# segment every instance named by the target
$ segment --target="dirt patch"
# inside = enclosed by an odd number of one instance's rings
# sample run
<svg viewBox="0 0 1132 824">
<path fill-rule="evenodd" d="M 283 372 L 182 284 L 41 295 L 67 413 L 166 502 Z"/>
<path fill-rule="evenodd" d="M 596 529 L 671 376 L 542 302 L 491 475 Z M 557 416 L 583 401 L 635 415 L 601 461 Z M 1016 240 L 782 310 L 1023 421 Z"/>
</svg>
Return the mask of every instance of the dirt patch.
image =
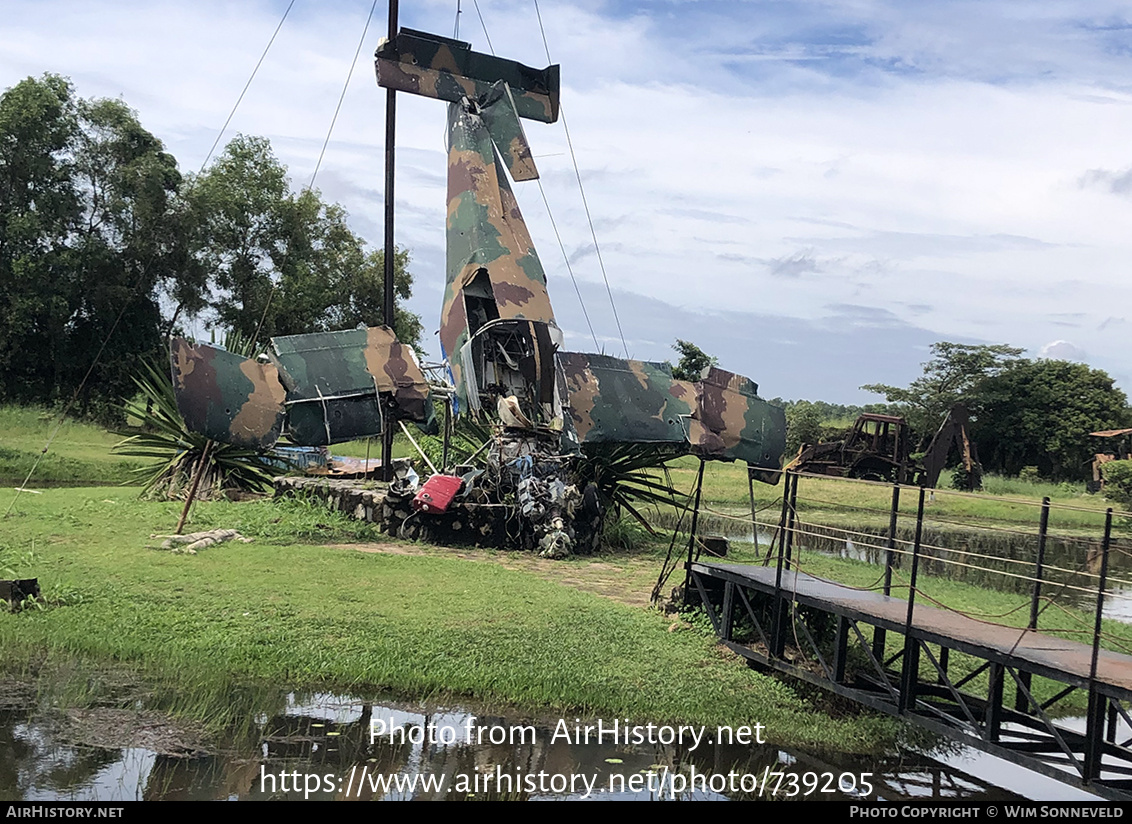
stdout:
<svg viewBox="0 0 1132 824">
<path fill-rule="evenodd" d="M 551 560 L 529 553 L 492 551 L 469 548 L 453 548 L 434 545 L 394 543 L 368 543 L 364 544 L 331 544 L 332 548 L 382 554 L 443 556 L 475 561 L 489 561 L 508 569 L 530 573 L 546 580 L 636 607 L 648 607 L 660 566 L 659 559 L 652 557 L 638 557 L 626 556 L 614 562 L 576 557 L 566 561 Z"/>
<path fill-rule="evenodd" d="M 72 744 L 107 749 L 140 748 L 162 755 L 178 757 L 195 757 L 210 752 L 207 736 L 202 727 L 190 723 L 175 721 L 160 713 L 143 710 L 104 708 L 72 709 L 66 711 L 60 723 L 60 737 Z"/>
<path fill-rule="evenodd" d="M 25 708 L 33 705 L 35 698 L 35 691 L 30 684 L 22 682 L 6 680 L 0 680 L 0 710 L 9 710 Z"/>
</svg>

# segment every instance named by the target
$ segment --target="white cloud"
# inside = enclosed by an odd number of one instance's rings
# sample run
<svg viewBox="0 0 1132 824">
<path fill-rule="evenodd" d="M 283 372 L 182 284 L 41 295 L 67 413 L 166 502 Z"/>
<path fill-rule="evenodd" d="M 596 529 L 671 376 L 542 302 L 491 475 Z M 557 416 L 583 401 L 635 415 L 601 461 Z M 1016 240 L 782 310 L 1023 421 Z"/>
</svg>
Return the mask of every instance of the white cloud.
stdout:
<svg viewBox="0 0 1132 824">
<path fill-rule="evenodd" d="M 854 317 L 891 318 L 938 337 L 1008 342 L 1035 350 L 1055 335 L 1057 313 L 1078 313 L 1074 342 L 1116 375 L 1132 376 L 1125 324 L 1107 321 L 1113 306 L 1130 305 L 1132 198 L 1113 196 L 1132 162 L 1132 68 L 1125 57 L 1132 43 L 1124 6 L 1113 3 L 890 2 L 724 3 L 544 2 L 540 3 L 552 57 L 563 65 L 563 101 L 609 277 L 629 313 L 636 293 L 699 313 L 720 309 L 820 322 L 834 305 L 857 307 Z M 122 96 L 190 171 L 198 168 L 285 8 L 285 2 L 175 4 L 8 0 L 0 36 L 0 88 L 49 70 L 71 76 L 81 96 Z M 268 135 L 298 184 L 308 181 L 370 5 L 362 1 L 305 7 L 298 3 L 231 124 L 234 131 Z M 401 94 L 398 104 L 398 241 L 414 250 L 419 284 L 435 289 L 442 275 L 444 203 L 443 106 Z M 373 242 L 380 241 L 384 97 L 373 80 L 371 54 L 386 25 L 373 22 L 318 181 L 327 196 L 342 202 Z M 527 126 L 560 231 L 582 285 L 602 282 L 561 123 Z M 535 66 L 546 63 L 542 40 L 529 2 L 480 1 L 495 50 Z M 515 186 L 559 304 L 577 303 L 536 187 Z M 451 34 L 453 4 L 434 0 L 401 8 L 403 25 Z M 637 356 L 664 358 L 675 331 L 658 330 L 640 342 Z M 599 299 L 588 306 L 599 336 L 616 336 L 611 314 Z M 464 8 L 460 34 L 487 48 L 474 8 Z M 419 293 L 412 306 L 434 325 L 440 296 Z M 917 352 L 893 352 L 913 378 L 922 359 Z M 875 380 L 863 364 L 848 364 L 858 384 Z M 765 372 L 751 376 L 778 395 Z"/>
<path fill-rule="evenodd" d="M 1057 340 L 1046 344 L 1039 351 L 1039 357 L 1056 360 L 1085 361 L 1087 356 L 1085 352 L 1071 342 L 1064 340 Z"/>
</svg>

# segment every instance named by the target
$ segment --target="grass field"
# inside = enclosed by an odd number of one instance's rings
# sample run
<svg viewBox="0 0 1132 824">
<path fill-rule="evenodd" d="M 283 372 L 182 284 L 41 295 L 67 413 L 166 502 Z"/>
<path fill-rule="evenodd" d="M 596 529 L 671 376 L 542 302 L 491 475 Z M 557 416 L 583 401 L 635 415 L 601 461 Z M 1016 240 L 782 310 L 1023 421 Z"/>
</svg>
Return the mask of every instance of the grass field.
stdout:
<svg viewBox="0 0 1132 824">
<path fill-rule="evenodd" d="M 1084 485 L 1037 483 L 987 476 L 984 492 L 969 493 L 940 488 L 932 493 L 928 506 L 931 517 L 960 521 L 1036 529 L 1040 514 L 1038 504 L 1043 496 L 1050 496 L 1052 505 L 1050 528 L 1063 533 L 1097 535 L 1103 528 L 1105 508 L 1110 505 L 1102 496 L 1085 494 Z M 799 510 L 808 520 L 819 521 L 833 519 L 845 526 L 886 527 L 891 503 L 891 485 L 823 478 L 803 477 L 799 483 Z M 709 506 L 708 513 L 749 519 L 750 497 L 745 464 L 713 462 L 705 466 L 703 497 Z M 755 505 L 762 523 L 777 522 L 783 484 L 771 485 L 754 482 Z M 676 488 L 689 493 L 694 487 L 698 461 L 690 456 L 672 462 L 669 470 Z M 915 490 L 905 489 L 901 495 L 900 513 L 915 516 L 917 501 Z"/>
<path fill-rule="evenodd" d="M 764 722 L 778 743 L 861 752 L 891 745 L 899 731 L 895 722 L 866 716 L 813 719 L 821 709 L 786 683 L 752 672 L 705 634 L 661 614 L 627 606 L 502 565 L 429 554 L 364 553 L 312 543 L 372 537 L 348 520 L 298 502 L 200 503 L 192 527 L 224 524 L 257 536 L 253 545 L 225 544 L 190 557 L 147 548 L 174 523 L 178 505 L 139 502 L 129 490 L 73 488 L 22 496 L 4 526 L 4 562 L 18 575 L 38 575 L 49 599 L 64 605 L 0 615 L 0 641 L 7 668 L 33 668 L 53 659 L 126 663 L 155 678 L 215 683 L 270 683 L 357 691 L 385 688 L 407 696 L 470 697 L 533 711 L 711 724 Z"/>
<path fill-rule="evenodd" d="M 617 553 L 556 564 L 513 553 L 470 553 L 465 557 L 425 546 L 363 553 L 342 547 L 381 539 L 372 527 L 299 502 L 197 503 L 189 528 L 233 527 L 256 539 L 251 545 L 227 544 L 190 557 L 149 549 L 175 523 L 180 503 L 141 503 L 135 487 L 48 488 L 0 497 L 0 515 L 11 506 L 11 515 L 0 523 L 0 572 L 39 576 L 53 607 L 0 615 L 0 643 L 7 653 L 3 667 L 26 671 L 74 662 L 118 662 L 186 690 L 194 685 L 277 684 L 350 690 L 389 688 L 408 696 L 461 696 L 534 710 L 713 724 L 765 723 L 781 744 L 860 751 L 889 746 L 901 732 L 894 722 L 863 715 L 826 713 L 829 703 L 809 690 L 755 674 L 715 645 L 707 633 L 639 607 L 658 570 L 663 549 L 658 543 L 637 554 Z M 1105 503 L 1069 487 L 990 480 L 1003 495 L 973 495 L 937 490 L 930 505 L 933 517 L 1031 529 L 1037 524 L 1034 498 L 1047 493 L 1056 502 L 1053 529 L 1096 536 Z M 119 437 L 87 424 L 66 422 L 29 487 L 125 481 L 134 465 L 109 451 Z M 890 487 L 805 478 L 800 483 L 799 509 L 807 519 L 853 526 L 886 525 Z M 56 423 L 44 410 L 0 409 L 0 481 L 20 481 Z M 924 593 L 961 610 L 1017 625 L 1025 620 L 1024 597 L 926 578 Z M 745 467 L 715 463 L 705 472 L 705 514 L 742 525 L 750 513 Z M 861 586 L 876 582 L 877 567 L 804 552 L 802 569 Z M 782 486 L 754 485 L 761 524 L 776 523 Z M 1080 638 L 1081 616 L 1051 610 L 1041 626 Z M 670 468 L 677 487 L 690 489 L 698 463 L 685 457 Z M 1130 628 L 1112 622 L 1105 627 L 1113 645 L 1132 648 Z M 364 456 L 364 440 L 334 451 Z M 901 513 L 914 512 L 915 496 L 909 491 L 901 501 Z M 747 547 L 736 560 L 754 560 L 754 547 Z"/>
<path fill-rule="evenodd" d="M 99 426 L 66 418 L 61 425 L 58 413 L 44 408 L 0 406 L 0 483 L 8 485 L 21 483 L 26 477 L 53 433 L 57 432 L 49 450 L 41 459 L 31 480 L 30 485 L 65 485 L 118 484 L 131 481 L 138 462 L 113 454 L 111 449 L 122 437 Z"/>
</svg>

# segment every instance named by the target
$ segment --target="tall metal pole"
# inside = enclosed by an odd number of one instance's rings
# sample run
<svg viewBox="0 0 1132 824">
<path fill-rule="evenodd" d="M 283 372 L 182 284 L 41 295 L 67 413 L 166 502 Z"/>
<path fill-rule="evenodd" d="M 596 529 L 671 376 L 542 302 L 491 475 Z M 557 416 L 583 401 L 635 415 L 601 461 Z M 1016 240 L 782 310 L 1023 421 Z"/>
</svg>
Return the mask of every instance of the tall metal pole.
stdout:
<svg viewBox="0 0 1132 824">
<path fill-rule="evenodd" d="M 383 316 L 387 327 L 394 328 L 394 272 L 395 256 L 394 233 L 394 204 L 396 93 L 392 88 L 387 88 L 386 108 L 385 157 L 385 180 L 384 291 Z M 382 414 L 382 479 L 388 482 L 393 479 L 392 464 L 393 428 L 387 420 L 388 414 Z M 391 41 L 396 37 L 398 25 L 398 0 L 389 0 L 388 37 Z"/>
</svg>

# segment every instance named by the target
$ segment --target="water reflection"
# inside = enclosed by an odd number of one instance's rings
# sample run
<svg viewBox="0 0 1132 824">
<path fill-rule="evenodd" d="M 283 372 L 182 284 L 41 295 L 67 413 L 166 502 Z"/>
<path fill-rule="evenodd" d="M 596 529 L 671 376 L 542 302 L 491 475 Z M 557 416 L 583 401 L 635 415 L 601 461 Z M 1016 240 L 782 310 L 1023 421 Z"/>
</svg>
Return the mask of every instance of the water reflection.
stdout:
<svg viewBox="0 0 1132 824">
<path fill-rule="evenodd" d="M 580 798 L 657 799 L 744 799 L 760 797 L 759 783 L 778 784 L 780 796 L 791 792 L 812 798 L 856 798 L 865 772 L 875 797 L 893 800 L 924 797 L 999 799 L 1018 798 L 1012 791 L 994 785 L 994 775 L 981 764 L 978 777 L 919 754 L 904 752 L 869 760 L 851 757 L 822 758 L 769 745 L 742 746 L 704 742 L 698 747 L 653 744 L 633 746 L 554 740 L 554 727 L 499 715 L 389 701 L 373 702 L 327 694 L 304 695 L 279 695 L 279 706 L 249 719 L 246 727 L 215 752 L 191 754 L 169 735 L 154 749 L 76 744 L 67 724 L 25 707 L 0 708 L 0 798 L 25 800 L 392 799 L 468 799 L 503 798 L 519 800 Z M 510 743 L 490 744 L 485 733 L 483 744 L 466 744 L 465 730 L 532 729 Z M 458 731 L 446 744 L 425 734 L 429 728 Z M 1045 798 L 1065 798 L 1062 785 L 1044 782 Z M 371 737 L 371 730 L 399 729 L 400 735 Z M 1025 782 L 1031 793 L 1046 780 Z M 787 774 L 776 783 L 775 772 Z"/>
</svg>

